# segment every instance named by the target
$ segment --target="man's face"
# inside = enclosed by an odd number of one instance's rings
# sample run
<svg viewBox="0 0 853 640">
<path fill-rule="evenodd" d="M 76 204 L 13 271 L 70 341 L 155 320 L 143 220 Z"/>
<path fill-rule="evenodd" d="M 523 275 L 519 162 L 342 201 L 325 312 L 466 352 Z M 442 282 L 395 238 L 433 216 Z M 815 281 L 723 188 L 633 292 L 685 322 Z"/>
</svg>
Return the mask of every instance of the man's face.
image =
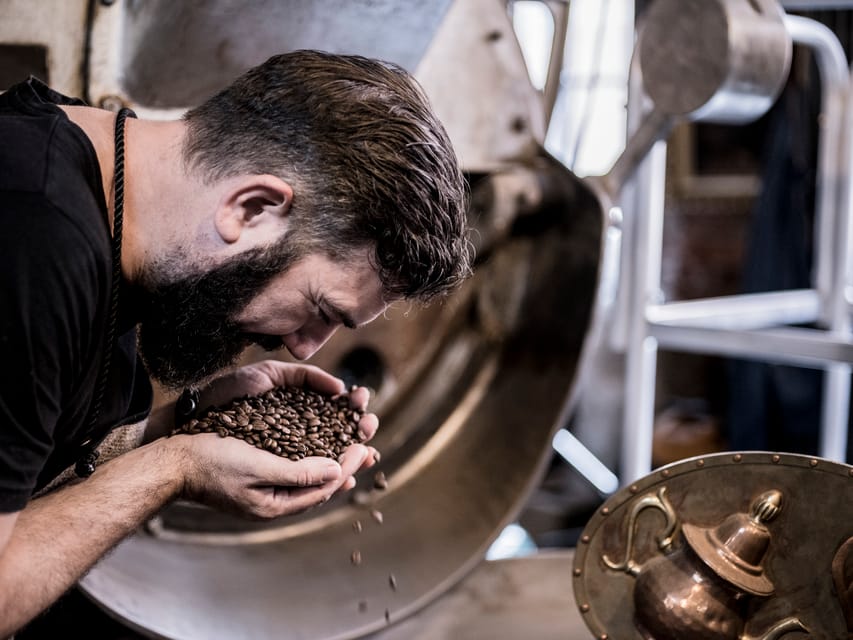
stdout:
<svg viewBox="0 0 853 640">
<path fill-rule="evenodd" d="M 134 291 L 140 316 L 139 349 L 150 375 L 164 385 L 175 389 L 196 384 L 235 362 L 247 346 L 257 344 L 270 351 L 285 346 L 296 359 L 306 359 L 323 345 L 340 326 L 356 327 L 368 323 L 385 310 L 387 305 L 382 296 L 381 282 L 364 252 L 343 265 L 316 253 L 297 260 L 254 249 L 205 272 L 183 277 L 163 273 L 147 277 L 148 285 Z"/>
</svg>

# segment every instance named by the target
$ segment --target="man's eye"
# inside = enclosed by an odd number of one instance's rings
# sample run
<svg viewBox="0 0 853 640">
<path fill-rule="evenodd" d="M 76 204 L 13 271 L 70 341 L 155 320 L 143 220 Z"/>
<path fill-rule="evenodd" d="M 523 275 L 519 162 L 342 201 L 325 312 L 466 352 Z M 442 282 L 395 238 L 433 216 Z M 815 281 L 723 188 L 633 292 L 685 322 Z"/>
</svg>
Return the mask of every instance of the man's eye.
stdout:
<svg viewBox="0 0 853 640">
<path fill-rule="evenodd" d="M 318 307 L 318 312 L 321 319 L 326 325 L 331 325 L 331 319 L 327 314 L 322 308 Z"/>
</svg>

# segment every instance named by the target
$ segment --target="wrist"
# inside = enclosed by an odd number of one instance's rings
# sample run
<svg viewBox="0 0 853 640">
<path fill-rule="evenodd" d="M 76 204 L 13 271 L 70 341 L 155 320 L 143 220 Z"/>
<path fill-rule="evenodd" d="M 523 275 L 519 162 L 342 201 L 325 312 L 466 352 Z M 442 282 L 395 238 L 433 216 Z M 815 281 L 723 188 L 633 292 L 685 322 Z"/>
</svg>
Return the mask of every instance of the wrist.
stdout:
<svg viewBox="0 0 853 640">
<path fill-rule="evenodd" d="M 192 474 L 192 470 L 194 466 L 193 459 L 188 446 L 190 436 L 182 435 L 176 435 L 160 439 L 148 445 L 155 448 L 157 459 L 161 467 L 164 480 L 168 485 L 171 498 L 176 499 L 186 495 Z"/>
</svg>

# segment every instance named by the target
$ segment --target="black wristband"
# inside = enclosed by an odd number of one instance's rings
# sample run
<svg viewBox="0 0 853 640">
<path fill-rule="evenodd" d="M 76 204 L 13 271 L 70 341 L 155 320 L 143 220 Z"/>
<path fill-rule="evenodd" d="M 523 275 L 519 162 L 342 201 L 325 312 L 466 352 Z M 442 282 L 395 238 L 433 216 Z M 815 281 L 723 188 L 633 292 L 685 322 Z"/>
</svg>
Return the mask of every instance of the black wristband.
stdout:
<svg viewBox="0 0 853 640">
<path fill-rule="evenodd" d="M 199 404 L 199 395 L 196 389 L 187 388 L 180 394 L 175 403 L 175 427 L 181 427 L 195 417 Z"/>
</svg>

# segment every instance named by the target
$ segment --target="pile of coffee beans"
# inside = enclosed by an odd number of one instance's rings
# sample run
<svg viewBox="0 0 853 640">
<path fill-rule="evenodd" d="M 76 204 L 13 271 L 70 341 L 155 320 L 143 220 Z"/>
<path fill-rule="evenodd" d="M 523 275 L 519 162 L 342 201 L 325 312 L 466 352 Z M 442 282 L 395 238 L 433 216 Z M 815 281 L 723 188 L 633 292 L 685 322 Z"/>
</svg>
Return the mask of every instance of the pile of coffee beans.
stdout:
<svg viewBox="0 0 853 640">
<path fill-rule="evenodd" d="M 310 390 L 297 387 L 277 387 L 259 395 L 240 398 L 222 407 L 209 408 L 200 415 L 174 430 L 174 434 L 216 433 L 222 437 L 234 437 L 260 448 L 295 461 L 310 456 L 322 456 L 338 460 L 348 445 L 365 441 L 367 436 L 357 428 L 361 415 L 350 408 L 348 395 L 328 396 Z"/>
</svg>

